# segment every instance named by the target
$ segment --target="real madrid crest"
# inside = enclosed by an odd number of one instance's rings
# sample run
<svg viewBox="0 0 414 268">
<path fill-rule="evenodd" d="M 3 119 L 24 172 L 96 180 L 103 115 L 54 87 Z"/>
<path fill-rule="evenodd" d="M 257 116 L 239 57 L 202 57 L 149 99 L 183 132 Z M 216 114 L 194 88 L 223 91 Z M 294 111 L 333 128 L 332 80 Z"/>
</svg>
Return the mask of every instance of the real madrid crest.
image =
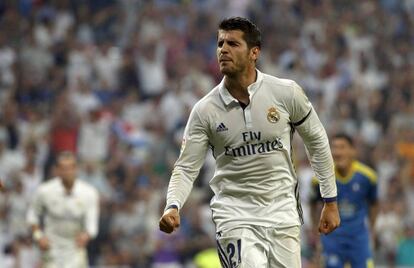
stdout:
<svg viewBox="0 0 414 268">
<path fill-rule="evenodd" d="M 275 123 L 280 120 L 280 115 L 276 109 L 275 107 L 272 107 L 268 109 L 267 118 L 270 123 Z"/>
</svg>

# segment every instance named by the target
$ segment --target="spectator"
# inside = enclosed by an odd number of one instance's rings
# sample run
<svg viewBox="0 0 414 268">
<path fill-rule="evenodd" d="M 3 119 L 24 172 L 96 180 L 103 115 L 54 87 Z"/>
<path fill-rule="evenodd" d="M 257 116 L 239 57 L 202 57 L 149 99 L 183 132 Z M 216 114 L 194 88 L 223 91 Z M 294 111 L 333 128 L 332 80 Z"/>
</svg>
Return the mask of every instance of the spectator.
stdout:
<svg viewBox="0 0 414 268">
<path fill-rule="evenodd" d="M 414 227 L 413 222 L 407 221 L 404 225 L 404 236 L 398 244 L 398 246 L 396 260 L 397 265 L 404 267 L 413 267 L 414 265 L 414 255 L 411 253 L 414 252 Z"/>
</svg>

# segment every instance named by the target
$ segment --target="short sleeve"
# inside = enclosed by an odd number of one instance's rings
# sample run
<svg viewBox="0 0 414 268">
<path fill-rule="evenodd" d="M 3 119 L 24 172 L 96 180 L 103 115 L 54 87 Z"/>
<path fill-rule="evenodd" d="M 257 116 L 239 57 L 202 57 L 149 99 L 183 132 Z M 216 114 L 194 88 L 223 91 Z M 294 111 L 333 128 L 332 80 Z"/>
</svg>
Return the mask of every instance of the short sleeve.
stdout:
<svg viewBox="0 0 414 268">
<path fill-rule="evenodd" d="M 375 174 L 375 178 L 369 180 L 369 186 L 368 195 L 368 199 L 371 204 L 377 202 L 378 195 L 377 182 L 377 178 Z"/>
</svg>

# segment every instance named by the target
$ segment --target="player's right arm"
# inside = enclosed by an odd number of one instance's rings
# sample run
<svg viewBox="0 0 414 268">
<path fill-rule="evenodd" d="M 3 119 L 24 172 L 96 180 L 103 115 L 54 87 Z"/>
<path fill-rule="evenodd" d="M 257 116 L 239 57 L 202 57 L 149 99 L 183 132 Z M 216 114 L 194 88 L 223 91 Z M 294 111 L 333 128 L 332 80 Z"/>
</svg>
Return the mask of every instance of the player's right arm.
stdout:
<svg viewBox="0 0 414 268">
<path fill-rule="evenodd" d="M 36 242 L 40 249 L 44 251 L 49 249 L 50 248 L 50 244 L 49 240 L 44 234 L 38 225 L 32 225 L 31 228 L 33 241 Z"/>
<path fill-rule="evenodd" d="M 160 230 L 166 233 L 171 233 L 177 229 L 180 225 L 180 217 L 179 212 L 177 207 L 173 206 L 171 207 L 166 209 L 163 215 L 160 220 L 159 224 Z"/>
<path fill-rule="evenodd" d="M 179 211 L 187 199 L 191 191 L 194 181 L 197 177 L 204 162 L 206 153 L 208 149 L 208 128 L 206 122 L 204 122 L 200 115 L 199 104 L 196 104 L 191 113 L 184 132 L 180 155 L 174 166 L 167 191 L 167 200 L 166 208 L 159 222 L 160 230 L 167 233 L 170 233 L 179 227 L 180 221 Z"/>
<path fill-rule="evenodd" d="M 50 247 L 50 243 L 48 239 L 43 232 L 40 227 L 40 219 L 43 209 L 43 200 L 42 187 L 41 185 L 35 194 L 33 199 L 29 206 L 27 214 L 27 220 L 29 227 L 30 225 L 30 230 L 32 234 L 33 241 L 38 244 L 39 248 L 42 250 L 48 250 Z"/>
</svg>

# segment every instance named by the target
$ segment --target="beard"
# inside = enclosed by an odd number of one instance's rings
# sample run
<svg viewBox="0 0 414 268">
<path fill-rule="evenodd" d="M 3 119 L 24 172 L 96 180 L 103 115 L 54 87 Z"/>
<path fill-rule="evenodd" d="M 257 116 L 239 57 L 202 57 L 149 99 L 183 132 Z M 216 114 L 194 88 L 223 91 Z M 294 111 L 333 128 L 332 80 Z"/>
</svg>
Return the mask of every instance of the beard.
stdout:
<svg viewBox="0 0 414 268">
<path fill-rule="evenodd" d="M 220 63 L 220 72 L 224 75 L 228 76 L 229 77 L 236 77 L 242 73 L 246 68 L 246 66 L 244 65 L 237 65 L 232 62 L 229 64 L 230 63 L 226 63 L 223 67 Z"/>
</svg>

